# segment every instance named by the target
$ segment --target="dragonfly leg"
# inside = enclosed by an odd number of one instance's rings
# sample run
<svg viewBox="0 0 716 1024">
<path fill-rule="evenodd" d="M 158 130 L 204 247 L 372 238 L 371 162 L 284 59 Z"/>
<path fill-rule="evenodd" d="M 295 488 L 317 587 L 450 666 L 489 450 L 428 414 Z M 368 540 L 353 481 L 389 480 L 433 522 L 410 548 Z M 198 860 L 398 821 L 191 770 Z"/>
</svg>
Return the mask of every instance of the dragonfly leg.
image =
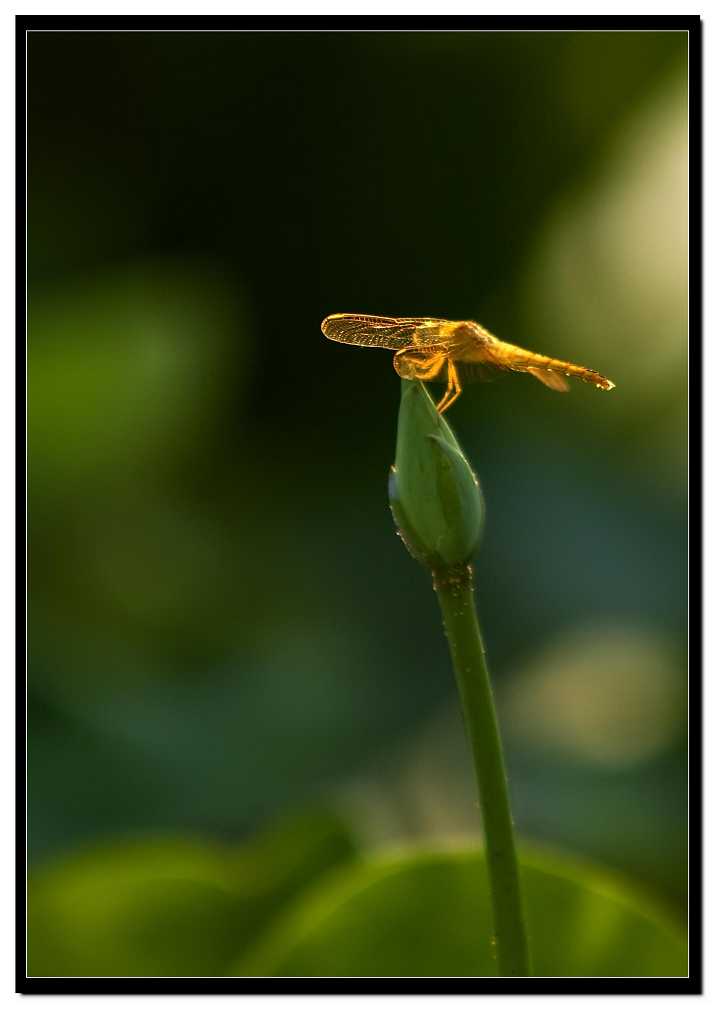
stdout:
<svg viewBox="0 0 716 1024">
<path fill-rule="evenodd" d="M 431 380 L 438 376 L 442 369 L 446 359 L 445 350 L 441 347 L 427 347 L 420 349 L 407 348 L 397 351 L 393 359 L 394 367 L 399 376 L 406 379 Z"/>
<path fill-rule="evenodd" d="M 447 388 L 441 400 L 437 406 L 438 413 L 444 413 L 448 407 L 454 403 L 462 391 L 455 363 L 451 360 L 448 360 L 448 381 Z"/>
</svg>

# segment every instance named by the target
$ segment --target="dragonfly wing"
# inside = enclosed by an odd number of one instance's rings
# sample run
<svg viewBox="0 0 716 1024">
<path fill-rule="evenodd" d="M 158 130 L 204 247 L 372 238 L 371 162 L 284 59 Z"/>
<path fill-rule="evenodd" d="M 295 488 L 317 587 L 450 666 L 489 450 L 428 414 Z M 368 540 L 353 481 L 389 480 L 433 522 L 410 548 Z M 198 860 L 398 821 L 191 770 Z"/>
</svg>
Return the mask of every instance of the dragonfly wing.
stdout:
<svg viewBox="0 0 716 1024">
<path fill-rule="evenodd" d="M 557 371 L 544 369 L 532 366 L 528 368 L 528 372 L 538 380 L 553 390 L 561 392 L 565 392 L 570 390 L 570 384 L 566 377 L 561 373 Z"/>
<path fill-rule="evenodd" d="M 517 370 L 528 372 L 548 387 L 556 391 L 564 392 L 570 390 L 570 385 L 564 374 L 554 371 L 548 371 L 535 366 L 513 366 L 503 363 L 483 361 L 479 362 L 460 361 L 461 377 L 467 381 L 476 381 L 482 383 L 488 383 L 493 381 L 506 371 Z"/>
<path fill-rule="evenodd" d="M 460 380 L 472 383 L 476 382 L 483 383 L 488 383 L 493 381 L 500 376 L 499 368 L 490 366 L 484 363 L 479 363 L 464 361 L 459 359 L 455 361 L 459 364 L 460 372 Z"/>
<path fill-rule="evenodd" d="M 332 314 L 325 318 L 321 325 L 321 330 L 326 337 L 337 342 L 365 347 L 380 347 L 396 350 L 408 347 L 425 347 L 444 342 L 455 329 L 452 321 L 427 318 L 396 318 L 358 314 Z"/>
</svg>

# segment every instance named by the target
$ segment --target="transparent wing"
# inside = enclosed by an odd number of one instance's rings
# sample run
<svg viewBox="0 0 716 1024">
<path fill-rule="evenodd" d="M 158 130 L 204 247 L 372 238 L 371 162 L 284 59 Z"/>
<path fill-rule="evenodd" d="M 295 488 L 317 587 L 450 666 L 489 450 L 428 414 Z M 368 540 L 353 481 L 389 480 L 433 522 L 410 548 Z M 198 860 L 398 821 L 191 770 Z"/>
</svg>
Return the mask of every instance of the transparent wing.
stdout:
<svg viewBox="0 0 716 1024">
<path fill-rule="evenodd" d="M 568 391 L 570 387 L 569 383 L 562 373 L 544 370 L 534 366 L 516 367 L 506 363 L 463 361 L 458 360 L 460 368 L 460 376 L 463 381 L 471 382 L 488 383 L 495 381 L 506 371 L 517 370 L 529 373 L 548 387 L 557 391 Z"/>
<path fill-rule="evenodd" d="M 482 362 L 466 361 L 458 359 L 461 380 L 471 383 L 475 382 L 482 383 L 489 383 L 494 381 L 501 376 L 501 371 L 508 368 Z"/>
<path fill-rule="evenodd" d="M 408 347 L 424 347 L 446 342 L 454 332 L 456 322 L 445 320 L 426 318 L 393 318 L 363 314 L 342 313 L 331 315 L 325 318 L 321 325 L 321 330 L 326 337 L 337 342 L 365 347 L 381 347 L 396 350 Z"/>
<path fill-rule="evenodd" d="M 544 369 L 532 366 L 526 371 L 550 389 L 560 392 L 565 392 L 570 390 L 570 383 L 563 373 L 550 369 Z"/>
</svg>

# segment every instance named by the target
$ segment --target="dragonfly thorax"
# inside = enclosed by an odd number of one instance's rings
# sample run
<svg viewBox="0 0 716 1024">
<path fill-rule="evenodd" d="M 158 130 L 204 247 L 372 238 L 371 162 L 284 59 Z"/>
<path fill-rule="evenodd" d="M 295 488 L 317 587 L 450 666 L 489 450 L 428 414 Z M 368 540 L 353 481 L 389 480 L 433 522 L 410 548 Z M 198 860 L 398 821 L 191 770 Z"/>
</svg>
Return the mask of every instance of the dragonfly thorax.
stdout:
<svg viewBox="0 0 716 1024">
<path fill-rule="evenodd" d="M 460 321 L 454 323 L 452 333 L 451 348 L 456 359 L 473 360 L 478 359 L 490 338 L 490 334 L 474 321 Z"/>
</svg>

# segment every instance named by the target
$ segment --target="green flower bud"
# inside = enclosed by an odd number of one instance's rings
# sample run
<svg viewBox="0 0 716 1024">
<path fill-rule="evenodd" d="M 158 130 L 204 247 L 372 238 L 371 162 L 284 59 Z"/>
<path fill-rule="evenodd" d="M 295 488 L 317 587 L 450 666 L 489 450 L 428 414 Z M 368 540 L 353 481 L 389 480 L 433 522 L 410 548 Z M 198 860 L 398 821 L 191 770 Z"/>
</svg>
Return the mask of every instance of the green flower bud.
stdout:
<svg viewBox="0 0 716 1024">
<path fill-rule="evenodd" d="M 389 498 L 392 514 L 400 535 L 411 555 L 434 571 L 464 565 L 476 555 L 484 523 L 484 502 L 478 481 L 445 419 L 437 410 L 424 385 L 418 381 L 403 379 L 402 384 L 395 463 L 389 475 Z"/>
</svg>

